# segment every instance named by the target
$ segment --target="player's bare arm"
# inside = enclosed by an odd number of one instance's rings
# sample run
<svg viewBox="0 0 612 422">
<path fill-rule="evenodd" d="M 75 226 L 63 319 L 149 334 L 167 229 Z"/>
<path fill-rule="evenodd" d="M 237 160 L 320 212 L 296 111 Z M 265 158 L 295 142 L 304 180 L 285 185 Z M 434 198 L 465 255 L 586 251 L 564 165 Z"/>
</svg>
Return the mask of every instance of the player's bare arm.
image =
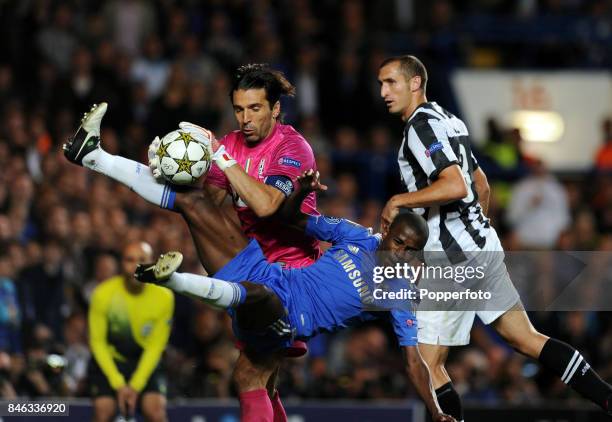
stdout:
<svg viewBox="0 0 612 422">
<path fill-rule="evenodd" d="M 301 205 L 304 200 L 310 193 L 327 190 L 327 186 L 320 182 L 320 173 L 311 169 L 302 173 L 297 179 L 298 188 L 288 197 L 283 206 L 279 211 L 279 215 L 283 221 L 302 230 L 306 229 L 308 215 L 301 211 Z"/>
<path fill-rule="evenodd" d="M 280 207 L 286 197 L 280 190 L 259 181 L 247 174 L 245 170 L 225 151 L 225 147 L 217 142 L 211 132 L 204 128 L 188 122 L 181 122 L 179 126 L 186 131 L 196 139 L 203 143 L 210 142 L 211 154 L 213 160 L 224 173 L 233 189 L 250 209 L 260 218 L 268 217 L 274 214 Z M 216 205 L 219 205 L 226 196 L 221 197 L 220 188 L 215 189 L 212 185 L 208 185 L 207 192 L 211 194 Z"/>
<path fill-rule="evenodd" d="M 278 189 L 260 182 L 247 174 L 240 166 L 235 165 L 225 170 L 225 173 L 234 190 L 251 210 L 260 218 L 272 216 L 279 209 L 286 197 L 285 194 Z"/>
<path fill-rule="evenodd" d="M 488 215 L 488 211 L 490 195 L 490 189 L 486 175 L 480 167 L 474 170 L 473 176 L 476 187 L 476 190 L 478 194 L 479 202 L 483 211 L 483 213 L 486 217 Z"/>
<path fill-rule="evenodd" d="M 408 192 L 395 195 L 388 201 L 383 210 L 381 218 L 382 232 L 384 233 L 399 211 L 399 207 L 412 208 L 428 207 L 436 205 L 443 205 L 464 198 L 468 193 L 467 187 L 464 178 L 458 165 L 451 165 L 440 172 L 438 178 L 429 186 L 414 192 Z"/>
</svg>

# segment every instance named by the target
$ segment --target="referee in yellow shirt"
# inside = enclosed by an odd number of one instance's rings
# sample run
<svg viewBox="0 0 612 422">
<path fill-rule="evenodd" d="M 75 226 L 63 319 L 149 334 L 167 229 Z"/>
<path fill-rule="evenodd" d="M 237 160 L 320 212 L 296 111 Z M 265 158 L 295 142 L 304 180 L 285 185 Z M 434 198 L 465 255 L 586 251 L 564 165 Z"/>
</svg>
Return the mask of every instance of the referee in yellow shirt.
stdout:
<svg viewBox="0 0 612 422">
<path fill-rule="evenodd" d="M 94 406 L 94 421 L 106 422 L 114 419 L 118 406 L 122 415 L 129 417 L 134 416 L 137 402 L 145 419 L 149 421 L 166 421 L 166 382 L 160 367 L 160 359 L 169 339 L 175 298 L 170 290 L 150 284 L 143 284 L 134 279 L 133 274 L 138 263 L 152 261 L 153 255 L 151 246 L 144 242 L 133 242 L 124 247 L 122 258 L 122 273 L 103 282 L 93 291 L 89 312 L 89 325 L 90 345 L 93 357 L 90 363 L 89 376 Z"/>
</svg>

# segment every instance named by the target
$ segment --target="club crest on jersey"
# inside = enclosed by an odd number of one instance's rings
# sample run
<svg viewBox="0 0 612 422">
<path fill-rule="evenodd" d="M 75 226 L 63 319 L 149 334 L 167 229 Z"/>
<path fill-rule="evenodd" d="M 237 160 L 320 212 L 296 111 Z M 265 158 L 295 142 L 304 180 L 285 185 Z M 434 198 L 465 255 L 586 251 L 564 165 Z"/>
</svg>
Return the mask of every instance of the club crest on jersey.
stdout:
<svg viewBox="0 0 612 422">
<path fill-rule="evenodd" d="M 432 143 L 429 148 L 425 150 L 425 154 L 428 158 L 429 157 L 435 152 L 443 149 L 443 145 L 441 142 L 437 141 L 437 142 Z"/>
<path fill-rule="evenodd" d="M 301 167 L 301 162 L 297 160 L 293 159 L 289 157 L 282 157 L 278 160 L 278 164 L 288 166 L 299 168 Z"/>
<path fill-rule="evenodd" d="M 141 329 L 141 333 L 142 337 L 146 338 L 147 337 L 150 335 L 153 329 L 153 324 L 152 322 L 148 322 L 144 324 Z"/>
<path fill-rule="evenodd" d="M 414 321 L 411 319 L 406 319 L 406 324 L 408 327 L 412 327 L 414 325 Z"/>
</svg>

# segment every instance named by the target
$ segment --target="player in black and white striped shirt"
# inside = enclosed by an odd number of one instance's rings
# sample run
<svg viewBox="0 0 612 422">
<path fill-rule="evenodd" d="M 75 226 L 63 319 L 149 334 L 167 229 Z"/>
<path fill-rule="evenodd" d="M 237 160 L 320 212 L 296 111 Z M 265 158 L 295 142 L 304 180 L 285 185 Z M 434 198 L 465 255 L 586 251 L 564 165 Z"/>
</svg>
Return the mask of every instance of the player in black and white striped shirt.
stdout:
<svg viewBox="0 0 612 422">
<path fill-rule="evenodd" d="M 485 187 L 486 183 L 476 183 L 475 178 L 485 181 L 485 177 L 471 152 L 467 128 L 462 121 L 433 102 L 429 103 L 425 102 L 420 105 L 407 120 L 403 139 L 398 158 L 402 178 L 409 192 L 415 192 L 427 188 L 431 181 L 438 180 L 440 176 L 456 178 L 462 176 L 465 181 L 465 192 L 461 189 L 457 188 L 457 198 L 445 205 L 434 205 L 426 208 L 421 206 L 416 211 L 428 219 L 432 235 L 427 246 L 427 250 L 447 251 L 450 261 L 464 260 L 459 252 L 464 250 L 475 251 L 486 249 L 489 224 L 478 201 L 479 196 L 478 187 Z M 483 188 L 480 193 L 487 197 Z M 387 217 L 384 222 L 390 223 Z"/>
<path fill-rule="evenodd" d="M 402 179 L 408 192 L 395 195 L 387 203 L 382 214 L 382 229 L 384 233 L 401 208 L 408 208 L 424 216 L 428 222 L 430 237 L 425 248 L 426 253 L 435 251 L 453 265 L 476 259 L 486 264 L 485 278 L 476 286 L 495 293 L 496 302 L 485 309 L 473 311 L 422 311 L 417 314 L 419 329 L 419 349 L 429 367 L 441 408 L 460 422 L 463 418 L 461 402 L 444 367 L 450 346 L 467 344 L 474 317 L 478 315 L 485 324 L 490 324 L 516 350 L 535 359 L 559 375 L 564 382 L 611 414 L 612 388 L 593 371 L 580 353 L 571 346 L 537 332 L 530 322 L 509 276 L 503 261 L 503 250 L 496 233 L 486 217 L 489 193 L 487 179 L 471 152 L 468 130 L 462 121 L 435 103 L 426 101 L 427 70 L 417 57 L 407 55 L 386 59 L 379 68 L 378 80 L 381 87 L 381 93 L 390 113 L 400 116 L 405 123 L 404 135 L 398 158 Z"/>
</svg>

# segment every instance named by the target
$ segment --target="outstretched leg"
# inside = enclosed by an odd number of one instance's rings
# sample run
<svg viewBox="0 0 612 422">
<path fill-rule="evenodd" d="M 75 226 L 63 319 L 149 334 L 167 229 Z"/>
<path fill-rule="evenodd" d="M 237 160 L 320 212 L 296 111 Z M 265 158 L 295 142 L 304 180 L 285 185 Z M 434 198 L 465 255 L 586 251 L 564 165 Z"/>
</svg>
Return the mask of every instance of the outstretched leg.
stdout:
<svg viewBox="0 0 612 422">
<path fill-rule="evenodd" d="M 516 350 L 539 361 L 543 365 L 557 374 L 563 382 L 585 397 L 601 407 L 610 414 L 612 407 L 612 387 L 602 380 L 580 353 L 570 345 L 539 333 L 530 322 L 526 313 L 519 302 L 517 305 L 497 319 L 492 325 L 501 336 Z"/>
<path fill-rule="evenodd" d="M 164 208 L 172 209 L 175 196 L 171 185 L 167 183 L 159 183 L 154 177 L 148 166 L 132 160 L 109 154 L 100 147 L 100 131 L 101 123 L 107 109 L 107 103 L 101 103 L 98 105 L 94 105 L 89 112 L 85 114 L 75 134 L 63 147 L 64 154 L 67 159 L 75 164 L 85 167 L 109 177 L 125 185 L 149 202 Z"/>
<path fill-rule="evenodd" d="M 72 162 L 103 174 L 125 185 L 149 202 L 160 207 L 180 212 L 188 224 L 201 261 L 208 271 L 215 273 L 247 245 L 247 239 L 236 224 L 221 210 L 213 204 L 203 190 L 192 188 L 177 187 L 168 183 L 161 183 L 156 180 L 148 166 L 126 158 L 109 154 L 100 147 L 100 126 L 107 109 L 107 103 L 102 103 L 93 107 L 84 117 L 81 125 L 71 140 L 64 145 L 64 155 Z"/>
<path fill-rule="evenodd" d="M 247 336 L 251 333 L 257 333 L 250 339 L 256 343 L 246 341 L 246 348 L 241 353 L 234 370 L 233 377 L 238 391 L 241 408 L 241 421 L 252 422 L 286 422 L 286 415 L 277 393 L 270 398 L 268 391 L 269 382 L 274 376 L 284 355 L 284 344 L 279 341 L 279 347 L 274 347 L 276 342 L 291 334 L 284 319 L 286 312 L 281 300 L 273 291 L 260 284 L 248 282 L 237 283 L 193 274 L 175 272 L 182 262 L 182 255 L 177 252 L 168 252 L 160 257 L 155 264 L 138 265 L 135 276 L 138 280 L 162 285 L 180 293 L 198 298 L 215 307 L 234 309 L 234 328 Z M 263 340 L 265 349 L 261 350 L 259 342 Z M 267 332 L 272 336 L 263 335 Z M 271 339 L 272 344 L 266 344 Z"/>
<path fill-rule="evenodd" d="M 262 284 L 247 282 L 231 282 L 215 278 L 193 274 L 176 272 L 182 261 L 182 254 L 178 252 L 169 252 L 164 254 L 153 264 L 141 264 L 136 268 L 135 277 L 139 281 L 157 284 L 168 288 L 182 294 L 188 295 L 203 301 L 216 308 L 233 309 L 237 328 L 250 332 L 260 332 L 271 328 L 277 338 L 291 335 L 291 331 L 283 320 L 286 315 L 285 307 L 277 294 Z"/>
</svg>

